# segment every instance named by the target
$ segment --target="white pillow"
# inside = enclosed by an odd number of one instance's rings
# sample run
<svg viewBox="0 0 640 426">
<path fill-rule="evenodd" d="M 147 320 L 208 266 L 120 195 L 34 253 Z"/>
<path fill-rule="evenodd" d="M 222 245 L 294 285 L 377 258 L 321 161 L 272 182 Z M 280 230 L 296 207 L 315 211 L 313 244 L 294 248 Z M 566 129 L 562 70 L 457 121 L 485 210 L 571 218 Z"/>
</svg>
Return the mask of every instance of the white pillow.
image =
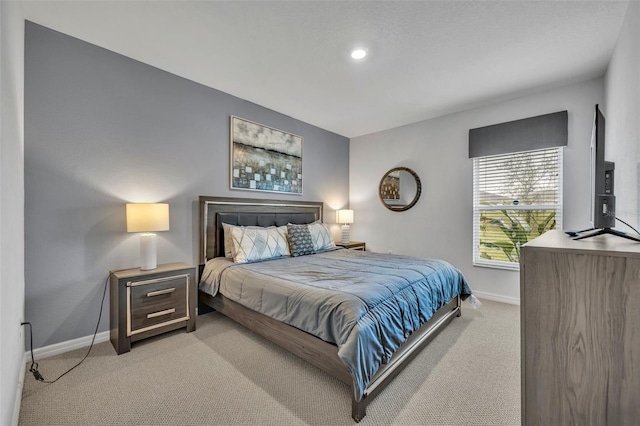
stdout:
<svg viewBox="0 0 640 426">
<path fill-rule="evenodd" d="M 265 227 L 255 226 L 247 226 L 233 225 L 225 223 L 222 223 L 223 229 L 225 258 L 229 258 L 233 259 L 235 256 L 235 250 L 233 241 L 232 237 L 232 233 L 231 229 L 235 227 L 253 228 L 260 229 L 265 229 Z M 285 240 L 287 236 L 287 226 L 282 226 L 277 228 L 284 234 Z"/>
<path fill-rule="evenodd" d="M 323 251 L 331 249 L 336 248 L 336 246 L 331 234 L 329 227 L 326 223 L 315 222 L 308 225 L 309 230 L 315 252 Z"/>
<path fill-rule="evenodd" d="M 232 238 L 231 233 L 231 228 L 235 226 L 226 223 L 222 223 L 224 235 L 224 246 L 225 258 L 234 258 L 234 247 Z"/>
<path fill-rule="evenodd" d="M 277 258 L 290 255 L 289 248 L 287 242 L 287 233 L 286 226 L 277 227 L 237 226 L 230 226 L 231 234 L 234 250 L 233 258 L 235 263 L 246 263 Z"/>
</svg>

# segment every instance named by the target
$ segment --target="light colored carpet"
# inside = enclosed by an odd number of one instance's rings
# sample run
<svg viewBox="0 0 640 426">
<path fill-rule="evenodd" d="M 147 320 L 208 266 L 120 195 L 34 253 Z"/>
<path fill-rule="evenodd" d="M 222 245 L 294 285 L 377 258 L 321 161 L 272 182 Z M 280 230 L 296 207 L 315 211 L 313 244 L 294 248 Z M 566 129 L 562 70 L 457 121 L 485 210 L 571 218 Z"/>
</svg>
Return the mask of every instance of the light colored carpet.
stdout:
<svg viewBox="0 0 640 426">
<path fill-rule="evenodd" d="M 96 345 L 85 362 L 55 384 L 49 385 L 36 382 L 27 370 L 19 421 L 20 425 L 191 425 L 199 424 L 322 425 L 352 425 L 349 387 L 293 355 L 217 313 L 198 316 L 197 330 L 189 334 L 177 331 L 133 344 L 132 352 L 118 356 L 109 342 Z M 478 311 L 464 304 L 462 318 L 457 318 L 430 343 L 393 382 L 370 403 L 361 425 L 520 425 L 520 360 L 519 307 L 484 300 Z M 40 361 L 40 372 L 48 379 L 54 378 L 77 362 L 87 352 L 83 349 Z"/>
</svg>

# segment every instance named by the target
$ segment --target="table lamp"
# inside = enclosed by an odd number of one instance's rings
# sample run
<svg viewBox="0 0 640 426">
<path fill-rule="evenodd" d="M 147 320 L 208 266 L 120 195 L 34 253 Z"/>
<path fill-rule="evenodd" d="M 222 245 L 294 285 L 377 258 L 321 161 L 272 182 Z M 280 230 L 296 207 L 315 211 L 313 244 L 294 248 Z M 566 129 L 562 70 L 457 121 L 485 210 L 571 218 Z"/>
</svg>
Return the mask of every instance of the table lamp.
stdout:
<svg viewBox="0 0 640 426">
<path fill-rule="evenodd" d="M 350 243 L 350 228 L 349 224 L 353 223 L 353 210 L 344 209 L 337 211 L 337 222 L 342 224 L 341 233 L 342 243 Z"/>
<path fill-rule="evenodd" d="M 140 233 L 140 254 L 141 270 L 152 270 L 157 268 L 157 256 L 156 235 L 152 232 L 169 230 L 169 205 L 165 203 L 126 203 L 126 210 L 127 232 L 135 232 Z"/>
</svg>

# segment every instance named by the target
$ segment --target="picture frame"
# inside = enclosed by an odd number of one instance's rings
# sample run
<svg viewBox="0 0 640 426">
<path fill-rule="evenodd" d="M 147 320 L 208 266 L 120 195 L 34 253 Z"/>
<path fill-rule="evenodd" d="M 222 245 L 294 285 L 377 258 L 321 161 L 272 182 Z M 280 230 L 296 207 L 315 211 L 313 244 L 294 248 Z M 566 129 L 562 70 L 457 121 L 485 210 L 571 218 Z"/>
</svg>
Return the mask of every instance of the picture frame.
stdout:
<svg viewBox="0 0 640 426">
<path fill-rule="evenodd" d="M 303 191 L 302 157 L 303 137 L 291 133 L 235 116 L 230 115 L 230 189 L 234 189 L 271 192 L 302 195 Z"/>
</svg>

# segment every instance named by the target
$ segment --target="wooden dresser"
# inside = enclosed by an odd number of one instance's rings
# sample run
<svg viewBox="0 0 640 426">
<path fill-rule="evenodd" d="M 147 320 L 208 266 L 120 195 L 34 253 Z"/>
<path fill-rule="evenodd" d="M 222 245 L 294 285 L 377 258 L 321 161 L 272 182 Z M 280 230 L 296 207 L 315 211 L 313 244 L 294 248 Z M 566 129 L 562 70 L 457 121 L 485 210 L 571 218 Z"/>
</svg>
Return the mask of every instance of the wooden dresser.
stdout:
<svg viewBox="0 0 640 426">
<path fill-rule="evenodd" d="M 522 246 L 520 265 L 522 385 L 522 425 L 640 425 L 640 243 L 609 235 L 576 241 L 555 229 Z"/>
</svg>

